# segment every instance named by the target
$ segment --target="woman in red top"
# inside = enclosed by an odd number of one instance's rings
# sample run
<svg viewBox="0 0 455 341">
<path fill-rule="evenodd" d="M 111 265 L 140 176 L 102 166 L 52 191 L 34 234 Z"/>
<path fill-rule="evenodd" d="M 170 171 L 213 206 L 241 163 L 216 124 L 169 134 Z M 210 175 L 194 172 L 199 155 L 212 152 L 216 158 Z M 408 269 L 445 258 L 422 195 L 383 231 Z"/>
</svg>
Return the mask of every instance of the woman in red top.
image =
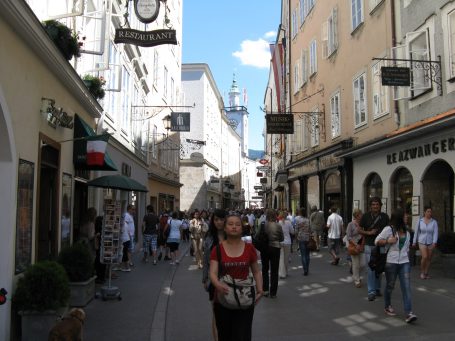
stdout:
<svg viewBox="0 0 455 341">
<path fill-rule="evenodd" d="M 229 273 L 234 279 L 246 279 L 249 275 L 250 268 L 254 278 L 256 287 L 256 304 L 263 294 L 262 281 L 262 276 L 258 266 L 256 250 L 252 244 L 248 244 L 242 241 L 242 224 L 240 216 L 236 215 L 230 215 L 226 217 L 224 230 L 226 234 L 226 239 L 220 244 L 221 258 L 221 267 L 223 270 L 222 276 Z M 246 310 L 229 309 L 224 307 L 216 301 L 216 296 L 215 294 L 214 310 L 218 333 L 218 341 L 251 341 L 251 332 L 254 310 L 254 306 Z M 218 277 L 218 272 L 219 266 L 218 262 L 217 249 L 213 247 L 210 258 L 210 279 L 214 286 L 217 292 L 228 293 L 228 288 L 226 284 L 221 282 Z"/>
</svg>

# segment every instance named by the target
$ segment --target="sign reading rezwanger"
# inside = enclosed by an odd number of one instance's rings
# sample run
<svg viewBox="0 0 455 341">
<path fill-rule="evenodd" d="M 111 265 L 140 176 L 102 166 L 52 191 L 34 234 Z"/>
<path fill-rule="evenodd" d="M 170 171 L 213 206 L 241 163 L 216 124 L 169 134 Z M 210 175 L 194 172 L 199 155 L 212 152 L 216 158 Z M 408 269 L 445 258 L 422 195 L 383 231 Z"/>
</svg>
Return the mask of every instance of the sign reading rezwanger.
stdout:
<svg viewBox="0 0 455 341">
<path fill-rule="evenodd" d="M 146 47 L 150 47 L 159 45 L 164 44 L 170 44 L 177 45 L 176 35 L 176 31 L 169 29 L 165 29 L 150 31 L 142 31 L 131 29 L 116 29 L 114 43 L 123 43 L 136 45 Z"/>
</svg>

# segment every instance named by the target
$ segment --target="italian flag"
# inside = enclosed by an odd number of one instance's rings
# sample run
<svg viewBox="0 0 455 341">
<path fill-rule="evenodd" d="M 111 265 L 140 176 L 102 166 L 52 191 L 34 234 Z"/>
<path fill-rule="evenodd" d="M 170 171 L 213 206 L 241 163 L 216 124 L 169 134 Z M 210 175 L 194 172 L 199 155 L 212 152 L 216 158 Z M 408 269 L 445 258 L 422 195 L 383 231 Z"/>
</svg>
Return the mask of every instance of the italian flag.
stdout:
<svg viewBox="0 0 455 341">
<path fill-rule="evenodd" d="M 109 134 L 101 135 L 92 136 L 87 138 L 87 155 L 86 162 L 88 166 L 104 166 L 104 158 L 109 137 Z"/>
</svg>

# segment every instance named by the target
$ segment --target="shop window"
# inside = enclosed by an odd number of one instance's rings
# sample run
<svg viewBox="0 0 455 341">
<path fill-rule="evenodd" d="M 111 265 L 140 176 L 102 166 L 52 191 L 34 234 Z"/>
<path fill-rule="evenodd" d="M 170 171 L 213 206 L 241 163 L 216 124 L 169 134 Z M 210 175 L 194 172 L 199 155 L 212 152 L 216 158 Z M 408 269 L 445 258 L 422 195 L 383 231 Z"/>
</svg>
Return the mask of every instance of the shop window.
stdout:
<svg viewBox="0 0 455 341">
<path fill-rule="evenodd" d="M 392 202 L 392 209 L 400 208 L 406 213 L 411 214 L 412 203 L 413 187 L 413 177 L 407 168 L 402 168 L 397 171 L 395 176 L 392 180 L 392 191 L 393 195 Z"/>
<path fill-rule="evenodd" d="M 369 210 L 368 209 L 368 205 L 369 199 L 373 197 L 377 197 L 382 198 L 383 188 L 383 183 L 381 177 L 376 173 L 372 173 L 374 174 L 369 175 L 365 183 L 365 211 Z"/>
</svg>

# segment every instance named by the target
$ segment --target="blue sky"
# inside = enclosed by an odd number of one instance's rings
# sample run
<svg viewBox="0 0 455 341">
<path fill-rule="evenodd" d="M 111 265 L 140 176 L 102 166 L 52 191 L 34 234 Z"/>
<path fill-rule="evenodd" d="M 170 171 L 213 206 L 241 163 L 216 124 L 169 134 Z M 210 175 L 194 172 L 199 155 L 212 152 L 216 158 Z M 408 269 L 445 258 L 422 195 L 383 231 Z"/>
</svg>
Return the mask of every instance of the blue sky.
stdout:
<svg viewBox="0 0 455 341">
<path fill-rule="evenodd" d="M 280 22 L 281 0 L 183 0 L 183 9 L 182 55 L 183 63 L 204 63 L 208 64 L 216 82 L 218 89 L 223 96 L 225 106 L 229 105 L 227 94 L 231 86 L 234 72 L 240 90 L 246 87 L 248 96 L 249 128 L 249 149 L 263 150 L 263 141 L 262 132 L 264 124 L 264 113 L 259 109 L 263 104 L 264 93 L 267 85 L 270 59 L 269 42 L 275 43 L 276 33 Z"/>
</svg>

